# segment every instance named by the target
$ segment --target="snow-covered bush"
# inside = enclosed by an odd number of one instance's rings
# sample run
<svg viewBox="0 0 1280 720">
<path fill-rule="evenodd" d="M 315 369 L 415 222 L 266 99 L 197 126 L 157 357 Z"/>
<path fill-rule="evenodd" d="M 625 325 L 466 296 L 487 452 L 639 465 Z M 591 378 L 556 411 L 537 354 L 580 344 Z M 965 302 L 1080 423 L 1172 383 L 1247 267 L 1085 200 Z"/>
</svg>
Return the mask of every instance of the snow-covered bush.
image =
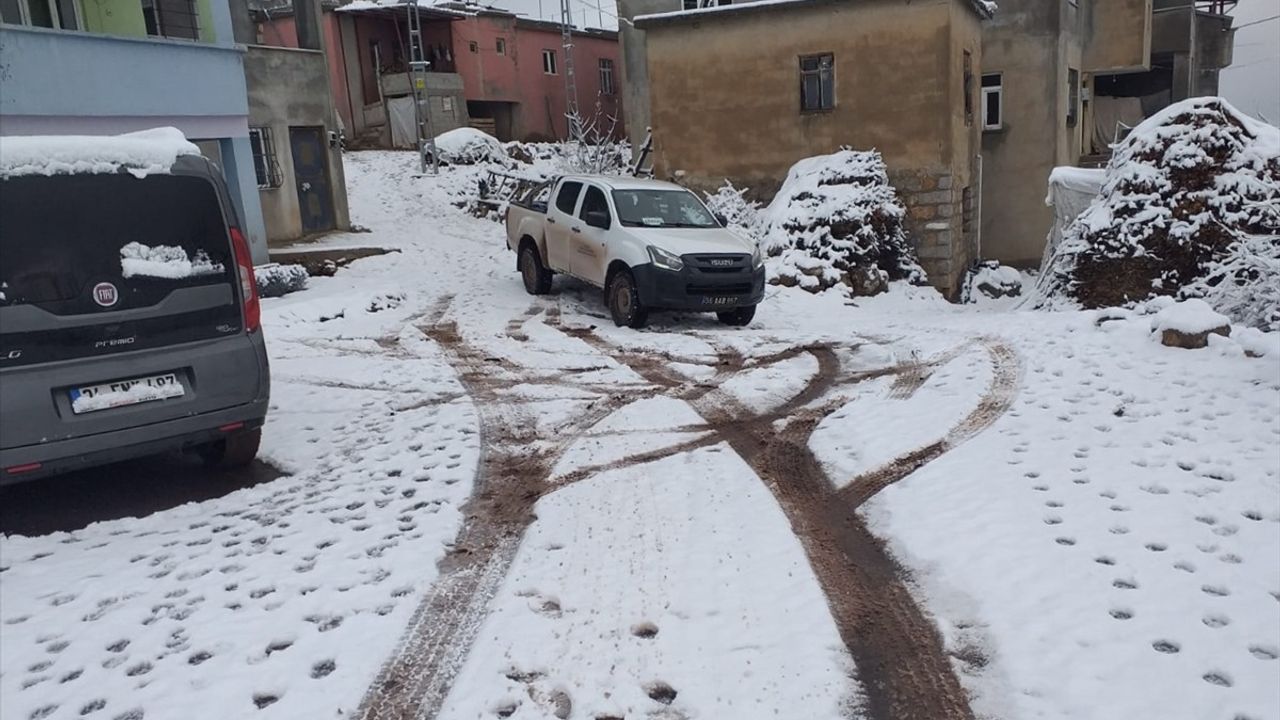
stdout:
<svg viewBox="0 0 1280 720">
<path fill-rule="evenodd" d="M 457 165 L 471 165 L 481 163 L 492 163 L 509 164 L 510 160 L 502 144 L 495 138 L 479 130 L 468 127 L 462 127 L 441 134 L 434 139 L 439 161 L 444 164 Z"/>
<path fill-rule="evenodd" d="M 308 272 L 301 264 L 282 265 L 273 263 L 255 268 L 254 273 L 260 297 L 276 297 L 305 289 L 308 281 Z"/>
<path fill-rule="evenodd" d="M 1140 124 L 1125 140 L 1115 146 L 1101 194 L 1068 229 L 1047 273 L 1043 290 L 1049 301 L 1066 296 L 1087 307 L 1122 305 L 1157 295 L 1205 298 L 1240 322 L 1275 326 L 1280 307 L 1280 171 L 1280 129 L 1248 118 L 1221 98 L 1195 98 L 1174 104 Z"/>
<path fill-rule="evenodd" d="M 745 194 L 749 189 L 739 189 L 727 180 L 715 193 L 704 193 L 704 198 L 709 209 L 718 216 L 724 218 L 729 226 L 741 231 L 749 237 L 758 237 L 762 229 L 763 221 L 762 209 L 759 203 L 746 199 Z"/>
<path fill-rule="evenodd" d="M 904 209 L 888 179 L 886 167 L 879 152 L 843 149 L 833 154 L 808 158 L 794 164 L 777 196 L 763 213 L 766 225 L 765 248 L 769 256 L 777 258 L 771 282 L 788 286 L 797 286 L 816 292 L 840 285 L 853 295 L 874 295 L 887 289 L 889 280 L 925 281 L 925 275 L 903 230 Z"/>
</svg>

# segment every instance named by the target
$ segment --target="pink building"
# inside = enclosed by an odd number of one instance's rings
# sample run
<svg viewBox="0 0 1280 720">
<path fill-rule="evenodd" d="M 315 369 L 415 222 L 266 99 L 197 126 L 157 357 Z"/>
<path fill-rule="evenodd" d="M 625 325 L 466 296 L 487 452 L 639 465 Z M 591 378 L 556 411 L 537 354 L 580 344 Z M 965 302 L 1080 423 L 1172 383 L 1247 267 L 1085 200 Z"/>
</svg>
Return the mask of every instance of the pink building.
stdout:
<svg viewBox="0 0 1280 720">
<path fill-rule="evenodd" d="M 565 56 L 559 24 L 528 19 L 500 9 L 457 3 L 419 6 L 425 58 L 433 64 L 426 80 L 432 128 L 436 134 L 465 125 L 480 128 L 503 140 L 557 140 L 567 136 Z M 406 5 L 358 0 L 325 13 L 324 25 L 329 54 L 331 90 L 349 140 L 362 145 L 411 147 L 412 98 L 408 73 L 410 56 Z M 617 117 L 616 137 L 625 137 L 620 90 L 621 72 L 617 32 L 576 28 L 573 33 L 573 58 L 579 105 L 584 117 L 595 113 L 598 105 L 603 118 Z M 275 13 L 258 17 L 258 34 L 274 44 L 297 46 L 293 18 Z"/>
</svg>

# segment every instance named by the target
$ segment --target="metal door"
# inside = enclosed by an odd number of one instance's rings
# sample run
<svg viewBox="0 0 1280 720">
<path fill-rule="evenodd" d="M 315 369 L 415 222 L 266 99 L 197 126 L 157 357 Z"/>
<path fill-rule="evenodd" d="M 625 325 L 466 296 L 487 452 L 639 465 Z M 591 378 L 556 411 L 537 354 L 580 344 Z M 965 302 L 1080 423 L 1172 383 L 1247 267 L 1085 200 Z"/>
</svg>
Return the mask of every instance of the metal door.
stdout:
<svg viewBox="0 0 1280 720">
<path fill-rule="evenodd" d="M 318 127 L 290 127 L 289 133 L 301 222 L 304 233 L 324 232 L 335 227 L 334 212 L 323 129 Z"/>
</svg>

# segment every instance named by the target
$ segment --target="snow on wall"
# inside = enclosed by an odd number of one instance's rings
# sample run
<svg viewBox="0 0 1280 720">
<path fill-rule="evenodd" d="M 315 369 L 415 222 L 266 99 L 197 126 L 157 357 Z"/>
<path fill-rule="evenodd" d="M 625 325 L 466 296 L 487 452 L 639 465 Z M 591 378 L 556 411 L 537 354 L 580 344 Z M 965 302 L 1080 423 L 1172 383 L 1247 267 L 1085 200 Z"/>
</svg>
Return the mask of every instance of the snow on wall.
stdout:
<svg viewBox="0 0 1280 720">
<path fill-rule="evenodd" d="M 0 178 L 31 175 L 88 174 L 114 173 L 126 169 L 137 177 L 168 172 L 179 156 L 200 154 L 199 148 L 188 141 L 177 128 L 166 127 L 113 136 L 51 136 L 5 137 L 0 142 Z"/>
</svg>

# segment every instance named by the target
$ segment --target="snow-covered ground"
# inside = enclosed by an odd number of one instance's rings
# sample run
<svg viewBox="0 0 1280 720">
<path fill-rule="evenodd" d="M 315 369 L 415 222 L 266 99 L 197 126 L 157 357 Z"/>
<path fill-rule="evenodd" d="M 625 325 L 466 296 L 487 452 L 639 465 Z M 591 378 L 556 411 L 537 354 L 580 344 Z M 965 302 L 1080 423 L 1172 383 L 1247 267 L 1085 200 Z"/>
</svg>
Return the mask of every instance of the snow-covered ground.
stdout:
<svg viewBox="0 0 1280 720">
<path fill-rule="evenodd" d="M 373 233 L 329 238 L 327 244 L 380 245 L 400 252 L 361 260 L 298 293 L 262 302 L 275 383 L 262 456 L 288 475 L 207 501 L 41 537 L 4 536 L 0 548 L 0 714 L 5 718 L 394 717 L 383 707 L 408 704 L 411 715 L 446 718 L 702 718 L 710 720 L 896 718 L 877 702 L 893 695 L 893 662 L 930 645 L 881 646 L 854 631 L 880 623 L 878 587 L 830 551 L 874 547 L 827 531 L 864 522 L 886 542 L 978 717 L 1016 719 L 1280 720 L 1280 351 L 1273 335 L 1248 343 L 1271 354 L 1255 359 L 1226 337 L 1197 352 L 1160 346 L 1147 315 L 1025 312 L 947 304 L 926 290 L 900 287 L 872 299 L 773 288 L 750 328 L 726 328 L 703 316 L 658 316 L 644 333 L 612 327 L 595 291 L 565 280 L 545 299 L 525 295 L 499 225 L 468 216 L 452 204 L 475 168 L 448 168 L 440 179 L 414 177 L 412 154 L 367 152 L 346 155 L 354 219 Z M 414 655 L 430 635 L 449 646 L 427 659 Z M 827 479 L 817 488 L 804 453 Z M 487 520 L 502 521 L 497 538 L 484 535 Z"/>
</svg>

